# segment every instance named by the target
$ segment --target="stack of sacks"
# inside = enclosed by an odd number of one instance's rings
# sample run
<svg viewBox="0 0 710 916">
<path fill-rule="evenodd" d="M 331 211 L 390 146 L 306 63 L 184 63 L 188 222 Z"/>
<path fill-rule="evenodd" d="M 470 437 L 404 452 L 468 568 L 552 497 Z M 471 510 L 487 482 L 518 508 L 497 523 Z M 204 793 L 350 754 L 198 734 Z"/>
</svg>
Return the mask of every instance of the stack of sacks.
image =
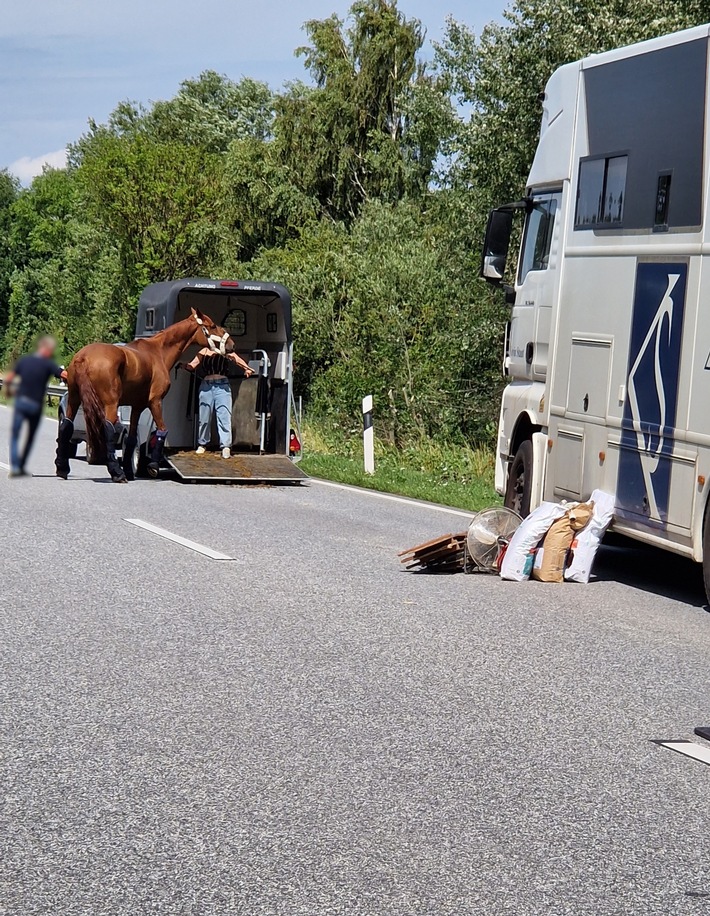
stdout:
<svg viewBox="0 0 710 916">
<path fill-rule="evenodd" d="M 613 517 L 614 496 L 595 489 L 588 503 L 562 504 L 543 502 L 517 529 L 508 547 L 501 566 L 501 578 L 514 581 L 525 581 L 532 576 L 540 581 L 555 582 L 569 581 L 588 582 L 596 553 L 603 536 Z"/>
</svg>

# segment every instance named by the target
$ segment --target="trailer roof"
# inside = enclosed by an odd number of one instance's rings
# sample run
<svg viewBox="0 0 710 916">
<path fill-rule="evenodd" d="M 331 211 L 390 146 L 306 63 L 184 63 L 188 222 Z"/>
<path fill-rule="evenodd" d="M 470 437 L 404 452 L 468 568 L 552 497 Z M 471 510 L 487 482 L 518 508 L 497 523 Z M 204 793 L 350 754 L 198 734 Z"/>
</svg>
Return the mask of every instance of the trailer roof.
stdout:
<svg viewBox="0 0 710 916">
<path fill-rule="evenodd" d="M 278 297 L 282 307 L 285 332 L 288 341 L 292 340 L 292 305 L 290 291 L 280 284 L 249 280 L 242 281 L 221 279 L 199 278 L 186 278 L 151 284 L 144 289 L 139 300 L 139 313 L 147 308 L 165 309 L 168 325 L 173 322 L 179 295 L 186 290 L 216 295 L 260 297 Z"/>
</svg>

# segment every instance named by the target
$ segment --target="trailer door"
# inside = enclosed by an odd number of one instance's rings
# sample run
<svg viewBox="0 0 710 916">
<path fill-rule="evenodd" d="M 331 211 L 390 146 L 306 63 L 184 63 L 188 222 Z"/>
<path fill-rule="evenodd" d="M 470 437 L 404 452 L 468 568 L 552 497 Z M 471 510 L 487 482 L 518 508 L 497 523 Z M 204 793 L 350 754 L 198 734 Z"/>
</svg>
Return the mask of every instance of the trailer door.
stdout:
<svg viewBox="0 0 710 916">
<path fill-rule="evenodd" d="M 516 287 L 516 303 L 512 311 L 507 370 L 510 375 L 518 379 L 544 380 L 547 374 L 552 308 L 558 284 L 560 221 L 562 190 L 535 192 L 531 195 L 523 232 Z"/>
</svg>

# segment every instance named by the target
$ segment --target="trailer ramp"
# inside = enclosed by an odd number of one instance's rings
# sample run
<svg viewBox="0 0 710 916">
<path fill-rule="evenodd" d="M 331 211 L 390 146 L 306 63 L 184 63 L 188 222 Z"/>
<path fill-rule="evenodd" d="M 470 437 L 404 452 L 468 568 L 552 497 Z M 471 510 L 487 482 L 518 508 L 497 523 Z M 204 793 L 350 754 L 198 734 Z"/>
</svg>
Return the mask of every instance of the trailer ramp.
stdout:
<svg viewBox="0 0 710 916">
<path fill-rule="evenodd" d="M 167 461 L 183 479 L 194 481 L 257 483 L 296 483 L 307 479 L 307 475 L 285 455 L 268 454 L 262 455 L 243 453 L 233 454 L 230 459 L 223 459 L 220 452 L 209 452 L 199 455 L 191 450 L 170 452 L 165 455 Z"/>
</svg>

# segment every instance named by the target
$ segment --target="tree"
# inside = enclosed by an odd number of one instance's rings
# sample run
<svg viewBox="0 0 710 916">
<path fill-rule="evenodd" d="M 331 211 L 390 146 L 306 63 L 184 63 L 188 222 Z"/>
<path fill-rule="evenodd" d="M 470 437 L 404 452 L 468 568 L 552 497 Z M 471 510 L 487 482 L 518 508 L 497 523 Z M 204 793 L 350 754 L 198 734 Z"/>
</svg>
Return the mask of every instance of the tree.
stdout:
<svg viewBox="0 0 710 916">
<path fill-rule="evenodd" d="M 283 161 L 291 168 L 305 194 L 315 198 L 328 216 L 337 220 L 352 221 L 366 200 L 397 201 L 409 193 L 421 193 L 427 186 L 438 150 L 427 131 L 412 129 L 411 117 L 417 108 L 411 104 L 417 89 L 429 81 L 419 57 L 425 36 L 419 20 L 409 20 L 398 10 L 396 0 L 357 0 L 350 9 L 351 23 L 349 28 L 335 15 L 325 20 L 309 20 L 304 26 L 311 44 L 298 50 L 315 82 L 315 88 L 296 82 L 276 101 L 275 137 Z"/>
<path fill-rule="evenodd" d="M 183 80 L 177 94 L 171 99 L 158 101 L 147 107 L 142 104 L 125 100 L 119 103 L 103 126 L 90 119 L 88 133 L 70 147 L 70 162 L 74 165 L 80 164 L 83 155 L 98 138 L 108 136 L 129 138 L 146 137 L 158 143 L 177 143 L 187 146 L 194 146 L 213 153 L 224 153 L 232 142 L 245 139 L 266 140 L 271 136 L 274 116 L 274 96 L 266 83 L 248 78 L 236 82 L 215 71 L 206 70 L 195 80 Z"/>
<path fill-rule="evenodd" d="M 225 152 L 233 141 L 249 139 L 264 141 L 270 137 L 273 127 L 273 95 L 267 84 L 248 78 L 235 82 L 213 71 L 207 70 L 196 80 L 185 80 L 174 99 L 156 102 L 145 117 L 145 130 L 157 140 L 197 146 L 211 152 Z"/>
<path fill-rule="evenodd" d="M 224 206 L 220 218 L 225 228 L 219 262 L 233 270 L 236 261 L 249 261 L 262 249 L 282 246 L 290 239 L 294 238 L 319 219 L 320 211 L 318 201 L 304 191 L 292 170 L 284 163 L 271 142 L 254 139 L 233 142 L 223 160 L 221 197 Z"/>
<path fill-rule="evenodd" d="M 116 136 L 100 131 L 84 147 L 76 176 L 89 217 L 109 230 L 118 250 L 126 297 L 135 303 L 142 288 L 150 282 L 200 273 L 214 258 L 219 246 L 220 182 L 219 158 L 203 149 L 174 142 L 158 142 L 147 136 Z"/>
<path fill-rule="evenodd" d="M 75 176 L 67 170 L 46 169 L 32 184 L 18 195 L 11 208 L 12 225 L 8 240 L 14 270 L 12 275 L 8 317 L 2 349 L 6 358 L 11 359 L 31 346 L 38 333 L 52 333 L 60 343 L 59 355 L 66 359 L 89 340 L 125 338 L 128 315 L 121 305 L 117 252 L 106 232 L 87 221 Z"/>
</svg>

